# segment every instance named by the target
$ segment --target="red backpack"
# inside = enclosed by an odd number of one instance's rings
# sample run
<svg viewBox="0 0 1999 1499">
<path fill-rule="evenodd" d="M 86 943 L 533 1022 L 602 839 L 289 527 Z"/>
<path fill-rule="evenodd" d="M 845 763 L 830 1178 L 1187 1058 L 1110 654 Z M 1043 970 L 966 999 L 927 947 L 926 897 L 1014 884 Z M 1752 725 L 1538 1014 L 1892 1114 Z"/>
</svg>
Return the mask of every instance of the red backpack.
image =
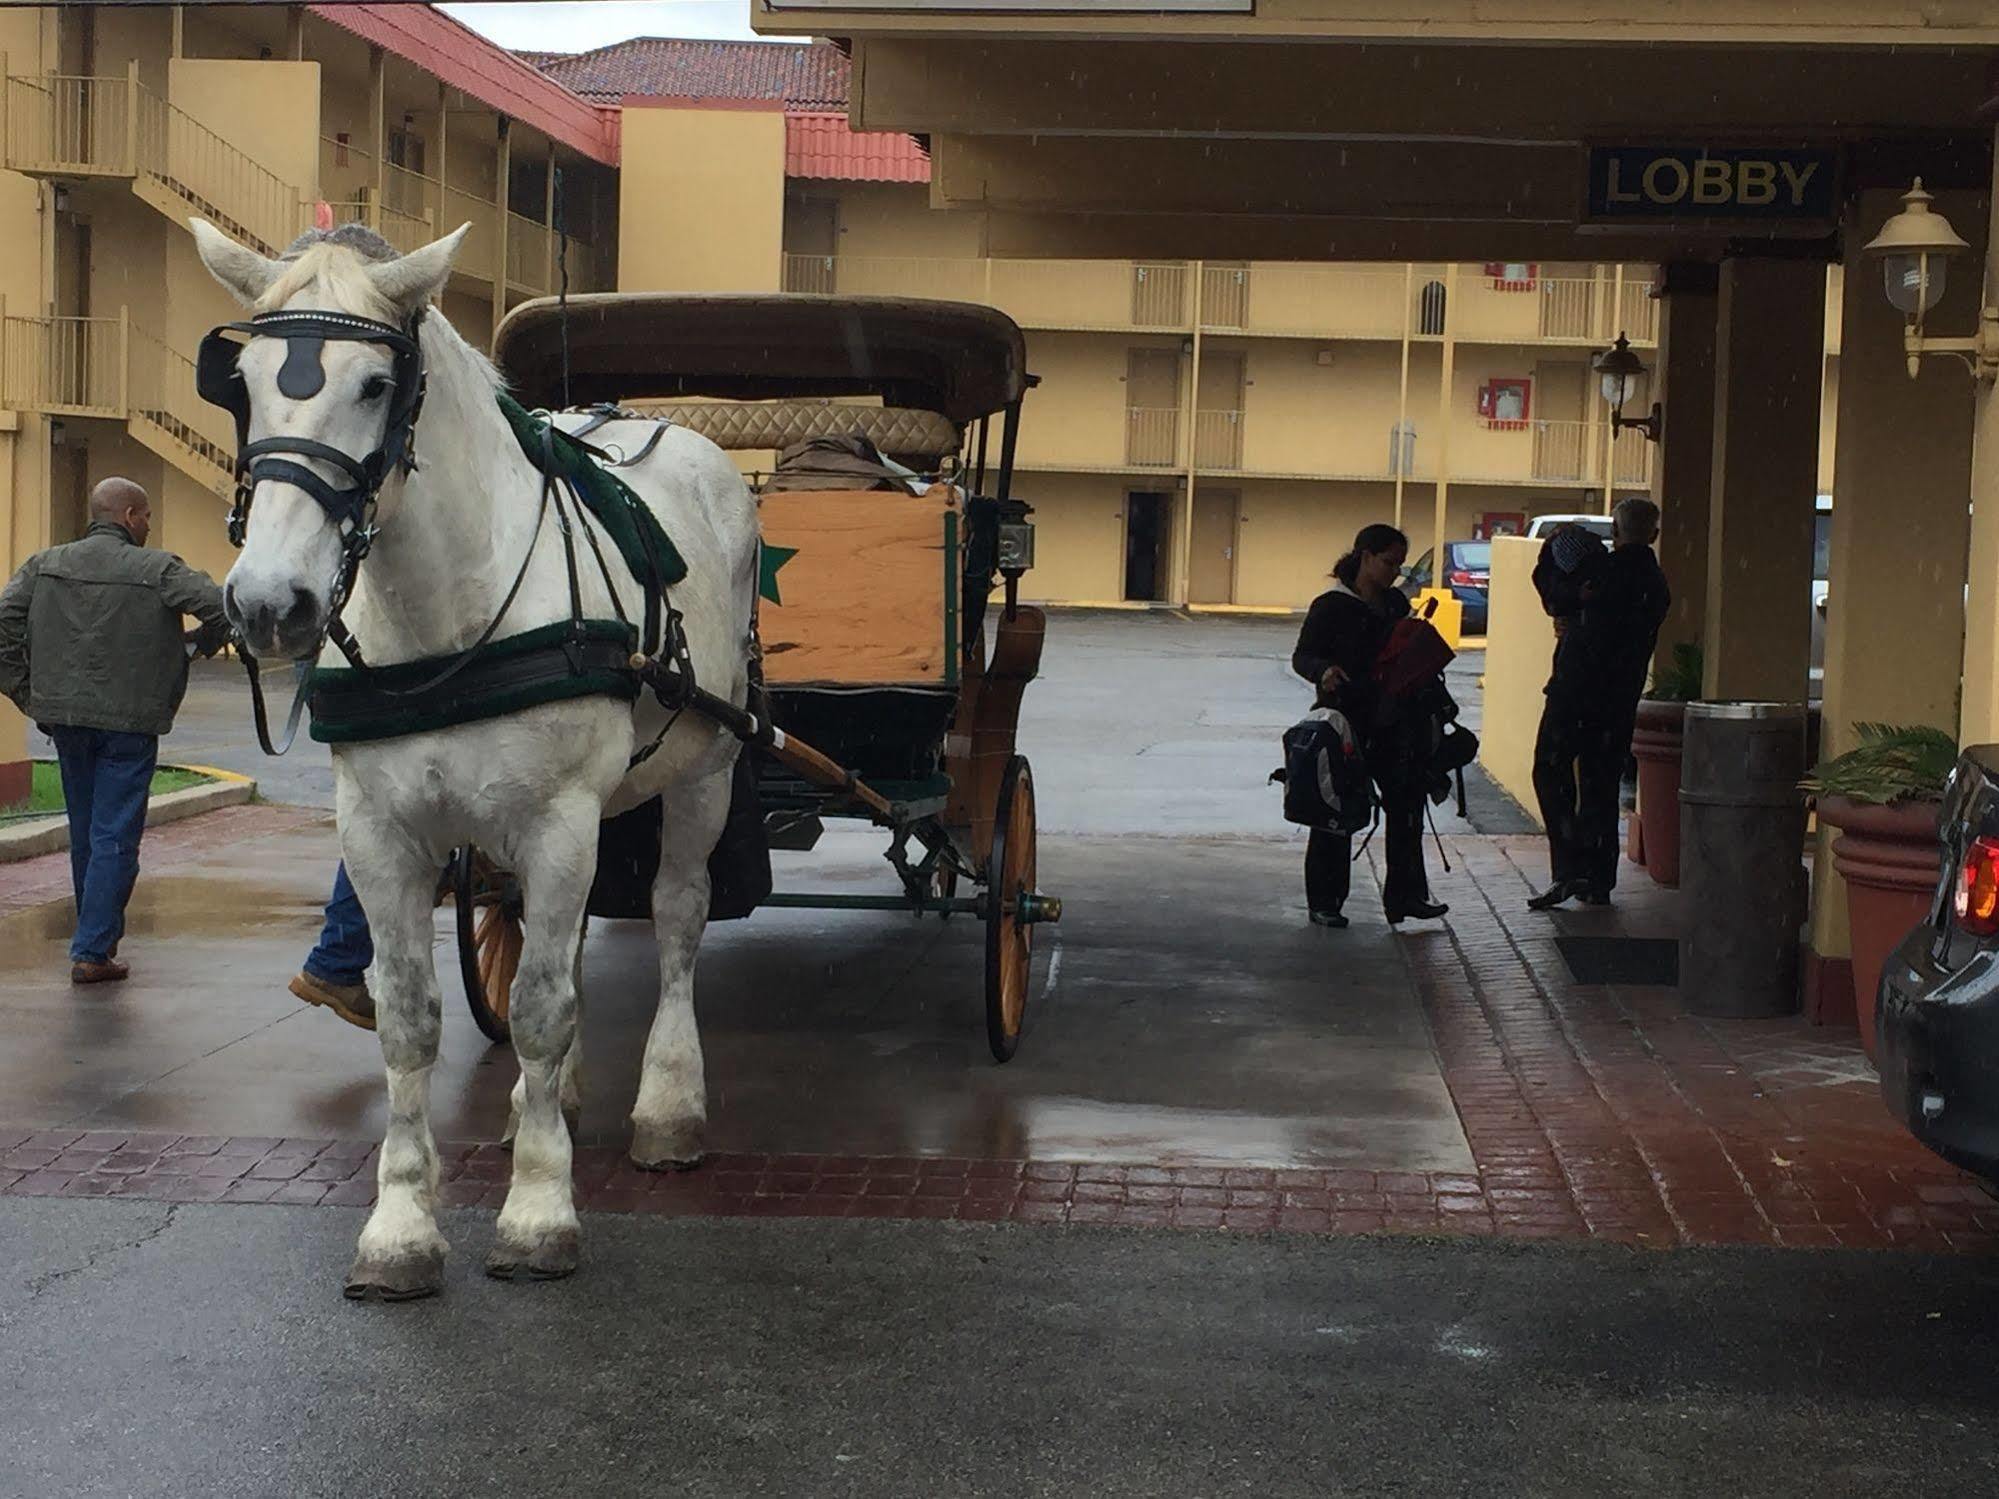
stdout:
<svg viewBox="0 0 1999 1499">
<path fill-rule="evenodd" d="M 1404 697 L 1441 675 L 1456 655 L 1428 619 L 1437 604 L 1434 598 L 1427 603 L 1422 617 L 1412 615 L 1396 621 L 1375 663 L 1371 677 L 1385 700 L 1392 701 Z"/>
</svg>

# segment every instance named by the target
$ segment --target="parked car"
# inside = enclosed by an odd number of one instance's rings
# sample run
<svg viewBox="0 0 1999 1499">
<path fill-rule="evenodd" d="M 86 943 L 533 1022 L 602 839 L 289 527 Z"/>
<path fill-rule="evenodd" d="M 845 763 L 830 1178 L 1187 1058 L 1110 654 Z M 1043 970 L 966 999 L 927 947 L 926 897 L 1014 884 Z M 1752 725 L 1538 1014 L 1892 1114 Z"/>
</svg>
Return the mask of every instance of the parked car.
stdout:
<svg viewBox="0 0 1999 1499">
<path fill-rule="evenodd" d="M 1492 544 L 1485 541 L 1460 541 L 1445 543 L 1444 584 L 1461 605 L 1463 635 L 1479 636 L 1487 632 Z M 1429 549 L 1405 570 L 1401 587 L 1412 598 L 1422 589 L 1434 586 L 1434 549 Z"/>
<path fill-rule="evenodd" d="M 1608 543 L 1613 537 L 1613 526 L 1610 516 L 1599 514 L 1551 514 L 1533 517 L 1524 534 L 1531 539 L 1542 539 L 1559 527 L 1566 524 L 1576 524 Z"/>
<path fill-rule="evenodd" d="M 1989 1180 L 1999 1181 L 1999 1017 L 1999 747 L 1986 745 L 1963 751 L 1950 778 L 1939 817 L 1942 866 L 1928 919 L 1909 934 L 1883 967 L 1876 1014 L 1877 1062 L 1883 1095 L 1890 1109 L 1922 1143 L 1946 1159 Z"/>
</svg>

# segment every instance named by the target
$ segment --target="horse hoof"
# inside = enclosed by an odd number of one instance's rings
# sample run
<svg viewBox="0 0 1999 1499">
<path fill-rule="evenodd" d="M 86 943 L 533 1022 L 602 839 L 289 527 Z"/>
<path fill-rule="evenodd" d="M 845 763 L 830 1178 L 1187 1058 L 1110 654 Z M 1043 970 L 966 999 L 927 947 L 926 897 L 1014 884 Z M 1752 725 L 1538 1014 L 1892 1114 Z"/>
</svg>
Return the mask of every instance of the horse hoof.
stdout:
<svg viewBox="0 0 1999 1499">
<path fill-rule="evenodd" d="M 514 1279 L 524 1274 L 531 1279 L 560 1279 L 574 1274 L 580 1262 L 580 1232 L 575 1226 L 556 1230 L 530 1246 L 503 1235 L 486 1257 L 486 1273 L 500 1279 Z"/>
<path fill-rule="evenodd" d="M 358 1256 L 348 1274 L 343 1290 L 344 1296 L 349 1300 L 395 1302 L 419 1299 L 438 1294 L 443 1286 L 444 1249 L 438 1248 L 387 1257 Z"/>
<path fill-rule="evenodd" d="M 699 1166 L 705 1156 L 704 1125 L 699 1121 L 665 1128 L 635 1127 L 629 1158 L 641 1169 L 652 1171 L 689 1171 Z"/>
</svg>

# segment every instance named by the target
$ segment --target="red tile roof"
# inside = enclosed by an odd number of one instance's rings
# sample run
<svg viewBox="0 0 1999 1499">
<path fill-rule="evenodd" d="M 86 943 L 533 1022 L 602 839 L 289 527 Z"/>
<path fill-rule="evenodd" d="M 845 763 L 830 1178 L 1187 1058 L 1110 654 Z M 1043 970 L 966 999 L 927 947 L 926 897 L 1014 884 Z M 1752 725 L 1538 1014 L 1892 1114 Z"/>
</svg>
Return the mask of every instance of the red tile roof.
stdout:
<svg viewBox="0 0 1999 1499">
<path fill-rule="evenodd" d="M 793 111 L 786 114 L 786 176 L 794 178 L 853 181 L 927 183 L 932 173 L 929 157 L 911 136 L 890 132 L 857 132 L 850 129 L 844 112 Z"/>
<path fill-rule="evenodd" d="M 592 159 L 608 165 L 618 164 L 620 135 L 618 112 L 585 100 L 518 57 L 428 5 L 345 3 L 310 5 L 311 14 L 418 65 L 447 84 Z"/>
<path fill-rule="evenodd" d="M 640 37 L 585 52 L 549 58 L 544 54 L 528 54 L 546 75 L 581 96 L 604 101 L 636 97 L 767 102 L 792 109 L 845 109 L 849 97 L 850 60 L 830 43 L 793 43 Z"/>
</svg>

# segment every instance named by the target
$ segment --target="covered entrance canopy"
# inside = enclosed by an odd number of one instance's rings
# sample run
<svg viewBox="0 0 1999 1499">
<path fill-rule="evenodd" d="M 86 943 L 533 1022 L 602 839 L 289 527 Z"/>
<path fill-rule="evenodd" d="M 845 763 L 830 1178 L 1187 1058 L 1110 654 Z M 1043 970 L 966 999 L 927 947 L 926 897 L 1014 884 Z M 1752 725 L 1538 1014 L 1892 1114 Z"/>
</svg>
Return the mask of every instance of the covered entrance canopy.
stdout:
<svg viewBox="0 0 1999 1499">
<path fill-rule="evenodd" d="M 1664 407 L 1652 487 L 1666 518 L 1661 554 L 1677 600 L 1661 646 L 1699 645 L 1706 697 L 1799 700 L 1808 693 L 1822 369 L 1831 336 L 1840 352 L 1823 712 L 1825 752 L 1849 748 L 1856 722 L 1928 723 L 1958 730 L 1966 743 L 1999 740 L 1999 403 L 1960 363 L 1925 359 L 1910 378 L 1901 322 L 1862 252 L 1918 176 L 1971 246 L 1927 326 L 1959 338 L 1976 328 L 1992 207 L 1994 117 L 1999 111 L 1999 7 L 1887 0 L 1699 0 L 1670 8 L 1586 0 L 1500 7 L 1450 0 L 1152 0 L 1142 8 L 1097 0 L 871 0 L 751 0 L 759 31 L 838 37 L 854 54 L 853 126 L 923 136 L 933 157 L 932 205 L 985 214 L 990 253 L 1159 259 L 1656 262 L 1664 305 L 1655 395 Z M 1842 894 L 1821 858 L 1812 948 L 1834 966 L 1846 951 Z M 1826 266 L 1847 263 L 1837 316 L 1828 318 Z M 1503 558 L 1494 583 L 1494 635 L 1505 629 Z M 1433 539 L 1446 539 L 1441 484 Z"/>
</svg>

